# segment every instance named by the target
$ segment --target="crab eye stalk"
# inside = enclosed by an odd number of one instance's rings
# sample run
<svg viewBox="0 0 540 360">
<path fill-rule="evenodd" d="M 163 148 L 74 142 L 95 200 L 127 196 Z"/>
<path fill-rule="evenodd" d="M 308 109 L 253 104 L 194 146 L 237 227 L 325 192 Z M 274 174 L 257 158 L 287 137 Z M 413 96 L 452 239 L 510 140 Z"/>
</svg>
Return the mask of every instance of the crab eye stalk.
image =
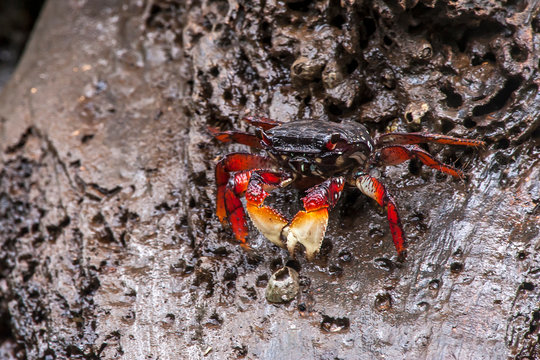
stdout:
<svg viewBox="0 0 540 360">
<path fill-rule="evenodd" d="M 336 133 L 333 133 L 330 138 L 325 145 L 328 150 L 334 150 L 337 144 L 337 143 L 340 139 L 340 134 Z"/>
</svg>

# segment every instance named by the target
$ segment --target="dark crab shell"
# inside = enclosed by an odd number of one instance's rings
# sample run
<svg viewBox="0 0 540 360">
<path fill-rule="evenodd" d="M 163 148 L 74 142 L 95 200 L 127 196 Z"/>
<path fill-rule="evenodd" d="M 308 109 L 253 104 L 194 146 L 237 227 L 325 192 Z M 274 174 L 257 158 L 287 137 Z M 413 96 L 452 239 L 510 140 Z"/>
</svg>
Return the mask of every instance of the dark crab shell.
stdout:
<svg viewBox="0 0 540 360">
<path fill-rule="evenodd" d="M 318 120 L 303 120 L 283 124 L 266 131 L 265 135 L 271 144 L 266 149 L 270 156 L 276 160 L 282 166 L 291 168 L 295 173 L 307 176 L 327 177 L 354 167 L 362 167 L 365 163 L 374 148 L 374 142 L 364 126 L 353 122 L 336 123 Z"/>
</svg>

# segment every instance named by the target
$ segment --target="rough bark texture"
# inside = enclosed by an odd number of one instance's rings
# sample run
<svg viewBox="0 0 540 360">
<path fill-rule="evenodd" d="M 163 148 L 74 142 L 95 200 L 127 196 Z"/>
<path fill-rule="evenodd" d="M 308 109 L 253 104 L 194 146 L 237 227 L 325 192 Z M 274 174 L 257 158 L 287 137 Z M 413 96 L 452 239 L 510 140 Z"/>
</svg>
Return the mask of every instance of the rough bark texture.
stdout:
<svg viewBox="0 0 540 360">
<path fill-rule="evenodd" d="M 539 331 L 540 221 L 539 92 L 540 14 L 536 1 L 323 0 L 319 1 L 48 1 L 19 69 L 0 96 L 0 285 L 1 355 L 14 358 L 245 359 L 510 359 L 540 359 Z M 271 305 L 264 298 L 265 285 L 273 271 L 288 261 L 287 255 L 252 230 L 251 254 L 236 245 L 214 215 L 215 190 L 213 172 L 216 158 L 241 146 L 224 146 L 211 140 L 206 126 L 245 128 L 239 119 L 248 113 L 266 115 L 284 121 L 315 117 L 337 122 L 348 119 L 364 123 L 374 135 L 389 130 L 422 130 L 484 140 L 489 144 L 483 152 L 430 146 L 440 159 L 465 169 L 471 176 L 458 182 L 415 164 L 382 169 L 382 178 L 397 200 L 409 242 L 408 260 L 397 264 L 386 220 L 370 200 L 351 191 L 332 212 L 322 256 L 313 264 L 299 258 L 301 294 L 288 304 Z M 276 207 L 299 199 L 293 190 L 276 193 Z"/>
</svg>

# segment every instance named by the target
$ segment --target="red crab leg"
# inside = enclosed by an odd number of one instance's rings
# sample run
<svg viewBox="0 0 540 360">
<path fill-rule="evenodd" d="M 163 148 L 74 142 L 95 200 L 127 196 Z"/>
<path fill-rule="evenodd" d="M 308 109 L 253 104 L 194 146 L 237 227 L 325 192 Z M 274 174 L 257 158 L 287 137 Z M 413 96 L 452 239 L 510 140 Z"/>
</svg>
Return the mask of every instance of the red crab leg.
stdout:
<svg viewBox="0 0 540 360">
<path fill-rule="evenodd" d="M 388 145 L 408 145 L 424 143 L 437 143 L 449 145 L 457 145 L 477 147 L 485 146 L 485 142 L 474 139 L 465 139 L 437 134 L 423 133 L 387 133 L 379 136 L 376 140 L 377 146 Z"/>
<path fill-rule="evenodd" d="M 328 211 L 337 203 L 344 186 L 344 177 L 336 177 L 327 180 L 320 184 L 308 190 L 306 196 L 302 199 L 304 204 L 305 211 L 299 211 L 288 225 L 282 229 L 283 235 L 286 240 L 289 253 L 294 256 L 295 247 L 299 243 L 305 247 L 306 258 L 310 261 L 316 256 L 320 249 L 328 223 Z"/>
<path fill-rule="evenodd" d="M 226 218 L 231 227 L 237 241 L 241 242 L 243 246 L 247 246 L 246 239 L 248 235 L 248 230 L 244 208 L 240 198 L 245 191 L 251 175 L 251 170 L 236 173 L 228 183 L 223 191 L 223 205 L 225 209 Z"/>
<path fill-rule="evenodd" d="M 280 231 L 287 222 L 278 212 L 265 206 L 259 206 L 253 202 L 262 202 L 268 194 L 266 190 L 270 191 L 276 187 L 281 186 L 291 179 L 282 173 L 260 170 L 248 170 L 236 173 L 233 178 L 229 181 L 225 190 L 225 197 L 224 201 L 228 220 L 237 240 L 247 247 L 246 238 L 248 234 L 248 229 L 244 209 L 239 196 L 246 194 L 247 206 L 248 213 L 261 232 L 268 237 L 266 228 L 278 226 Z M 258 218 L 253 216 L 253 212 L 260 216 L 269 223 L 261 225 L 257 220 Z M 273 242 L 280 246 L 284 246 L 280 241 L 276 242 L 269 238 Z M 252 210 L 253 204 L 258 209 Z"/>
<path fill-rule="evenodd" d="M 270 159 L 257 155 L 246 153 L 230 153 L 217 163 L 215 175 L 217 186 L 216 213 L 220 221 L 223 223 L 229 222 L 238 241 L 245 243 L 247 234 L 247 228 L 244 211 L 240 199 L 240 197 L 247 187 L 251 174 L 249 170 L 255 168 L 273 168 L 273 163 Z M 230 173 L 234 172 L 240 172 L 234 175 Z"/>
<path fill-rule="evenodd" d="M 404 258 L 405 254 L 406 244 L 400 220 L 395 203 L 392 197 L 382 184 L 375 178 L 363 173 L 359 173 L 355 175 L 355 181 L 356 185 L 361 192 L 373 199 L 382 207 L 387 210 L 387 216 L 394 244 L 399 256 Z"/>
<path fill-rule="evenodd" d="M 215 128 L 208 127 L 208 129 L 216 139 L 224 143 L 229 142 L 234 142 L 250 146 L 251 147 L 261 149 L 263 148 L 261 141 L 256 135 L 248 133 L 237 131 L 225 131 L 221 132 Z"/>
<path fill-rule="evenodd" d="M 397 145 L 387 146 L 378 151 L 380 155 L 379 160 L 380 164 L 385 165 L 396 165 L 413 158 L 420 160 L 423 164 L 440 171 L 451 175 L 455 177 L 462 177 L 463 173 L 459 170 L 449 165 L 444 164 L 436 159 L 430 154 L 419 147 L 414 145 L 407 146 Z"/>
<path fill-rule="evenodd" d="M 278 126 L 282 124 L 281 122 L 264 117 L 254 116 L 247 116 L 249 117 L 244 117 L 243 120 L 250 124 L 260 128 L 264 130 L 268 130 L 274 127 Z"/>
</svg>

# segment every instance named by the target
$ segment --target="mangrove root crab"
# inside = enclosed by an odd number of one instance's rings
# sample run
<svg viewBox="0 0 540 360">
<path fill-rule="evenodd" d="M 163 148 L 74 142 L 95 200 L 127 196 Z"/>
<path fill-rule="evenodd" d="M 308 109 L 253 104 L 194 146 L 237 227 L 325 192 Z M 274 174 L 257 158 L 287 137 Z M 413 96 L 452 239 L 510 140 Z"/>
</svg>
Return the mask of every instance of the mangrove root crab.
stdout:
<svg viewBox="0 0 540 360">
<path fill-rule="evenodd" d="M 364 126 L 353 122 L 336 123 L 318 120 L 306 120 L 284 123 L 261 117 L 249 117 L 244 120 L 258 128 L 256 134 L 234 131 L 219 132 L 215 129 L 210 129 L 216 139 L 222 142 L 235 142 L 266 151 L 267 156 L 248 153 L 230 153 L 217 163 L 215 176 L 217 184 L 217 216 L 223 224 L 229 223 L 237 240 L 247 247 L 248 227 L 241 197 L 245 196 L 247 213 L 258 230 L 273 243 L 288 250 L 292 257 L 298 244 L 304 245 L 307 260 L 312 260 L 319 252 L 327 226 L 329 210 L 334 207 L 346 185 L 358 188 L 363 193 L 376 201 L 386 212 L 395 248 L 401 258 L 405 255 L 406 243 L 395 201 L 383 184 L 376 178 L 370 175 L 370 169 L 376 166 L 396 165 L 410 159 L 417 159 L 425 165 L 456 177 L 462 177 L 462 171 L 442 163 L 416 144 L 433 143 L 479 147 L 485 142 L 427 133 L 388 133 L 372 138 Z M 300 211 L 290 220 L 276 210 L 264 204 L 265 199 L 273 189 L 284 187 L 294 183 L 299 189 L 306 189 L 306 196 L 302 198 L 304 210 Z"/>
</svg>

